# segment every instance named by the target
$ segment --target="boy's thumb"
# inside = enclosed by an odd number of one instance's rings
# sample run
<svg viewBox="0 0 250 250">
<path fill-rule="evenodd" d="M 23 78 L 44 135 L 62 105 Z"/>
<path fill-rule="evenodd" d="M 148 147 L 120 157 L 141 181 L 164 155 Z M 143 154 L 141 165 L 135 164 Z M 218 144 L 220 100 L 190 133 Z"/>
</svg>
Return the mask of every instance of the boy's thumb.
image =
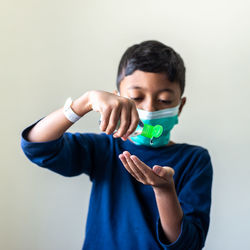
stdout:
<svg viewBox="0 0 250 250">
<path fill-rule="evenodd" d="M 173 177 L 174 173 L 175 173 L 174 169 L 170 167 L 163 167 L 156 165 L 153 167 L 153 171 L 159 176 L 167 179 Z"/>
</svg>

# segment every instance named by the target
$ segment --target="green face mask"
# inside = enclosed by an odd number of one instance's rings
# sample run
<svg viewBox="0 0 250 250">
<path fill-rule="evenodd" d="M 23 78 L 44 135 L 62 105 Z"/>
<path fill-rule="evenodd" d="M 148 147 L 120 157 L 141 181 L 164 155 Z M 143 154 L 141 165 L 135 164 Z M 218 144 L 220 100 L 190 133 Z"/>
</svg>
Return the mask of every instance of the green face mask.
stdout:
<svg viewBox="0 0 250 250">
<path fill-rule="evenodd" d="M 160 137 L 156 138 L 148 138 L 142 135 L 132 136 L 129 138 L 137 145 L 143 145 L 147 146 L 156 147 L 166 146 L 168 143 L 170 139 L 170 132 L 174 126 L 178 123 L 178 118 L 179 104 L 178 106 L 157 111 L 150 112 L 143 110 L 137 109 L 140 119 L 144 124 L 153 125 L 151 126 L 160 125 L 163 127 L 163 131 Z"/>
</svg>

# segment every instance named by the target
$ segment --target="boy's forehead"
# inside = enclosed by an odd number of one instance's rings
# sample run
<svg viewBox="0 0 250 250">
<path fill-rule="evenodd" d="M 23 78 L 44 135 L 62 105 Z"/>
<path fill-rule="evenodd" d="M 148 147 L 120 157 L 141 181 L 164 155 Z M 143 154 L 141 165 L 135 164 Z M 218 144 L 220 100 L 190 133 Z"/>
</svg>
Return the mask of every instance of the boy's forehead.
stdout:
<svg viewBox="0 0 250 250">
<path fill-rule="evenodd" d="M 121 90 L 124 89 L 130 90 L 132 89 L 145 90 L 158 91 L 162 91 L 164 90 L 170 92 L 176 92 L 180 91 L 180 87 L 178 83 L 172 82 L 169 81 L 166 74 L 164 73 L 159 73 L 145 72 L 137 70 L 132 74 L 128 76 L 125 77 L 121 82 L 120 86 Z"/>
</svg>

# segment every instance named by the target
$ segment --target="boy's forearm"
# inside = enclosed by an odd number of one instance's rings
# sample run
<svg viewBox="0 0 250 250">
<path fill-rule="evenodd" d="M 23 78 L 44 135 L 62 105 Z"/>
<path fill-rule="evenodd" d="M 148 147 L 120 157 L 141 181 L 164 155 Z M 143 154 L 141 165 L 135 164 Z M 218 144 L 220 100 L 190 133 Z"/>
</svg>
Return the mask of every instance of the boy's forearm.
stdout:
<svg viewBox="0 0 250 250">
<path fill-rule="evenodd" d="M 49 141 L 57 139 L 70 127 L 71 127 L 73 123 L 68 120 L 65 116 L 63 112 L 63 108 L 61 108 L 53 112 L 38 122 L 30 131 L 27 136 L 27 139 L 32 142 L 42 142 Z M 87 92 L 72 103 L 71 107 L 74 112 L 80 116 L 82 116 L 89 112 L 91 109 L 88 102 L 88 92 Z"/>
<path fill-rule="evenodd" d="M 178 236 L 180 235 L 181 229 L 181 225 L 183 216 L 183 212 L 177 197 L 176 191 L 175 189 L 174 182 L 173 182 L 169 189 L 165 190 L 154 188 L 154 191 L 158 208 L 161 223 L 163 231 L 164 232 L 166 237 L 171 243 L 177 240 Z"/>
</svg>

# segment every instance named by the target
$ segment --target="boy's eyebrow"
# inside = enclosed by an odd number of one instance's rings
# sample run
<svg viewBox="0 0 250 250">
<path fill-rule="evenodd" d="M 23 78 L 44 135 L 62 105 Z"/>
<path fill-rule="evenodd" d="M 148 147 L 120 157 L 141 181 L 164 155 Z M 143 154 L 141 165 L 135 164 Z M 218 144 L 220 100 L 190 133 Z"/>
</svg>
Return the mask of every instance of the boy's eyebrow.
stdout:
<svg viewBox="0 0 250 250">
<path fill-rule="evenodd" d="M 169 88 L 165 88 L 165 89 L 160 90 L 157 92 L 162 92 L 166 91 L 167 92 L 174 93 L 174 91 L 173 90 Z M 127 89 L 144 89 L 142 87 L 136 86 L 132 86 Z"/>
</svg>

